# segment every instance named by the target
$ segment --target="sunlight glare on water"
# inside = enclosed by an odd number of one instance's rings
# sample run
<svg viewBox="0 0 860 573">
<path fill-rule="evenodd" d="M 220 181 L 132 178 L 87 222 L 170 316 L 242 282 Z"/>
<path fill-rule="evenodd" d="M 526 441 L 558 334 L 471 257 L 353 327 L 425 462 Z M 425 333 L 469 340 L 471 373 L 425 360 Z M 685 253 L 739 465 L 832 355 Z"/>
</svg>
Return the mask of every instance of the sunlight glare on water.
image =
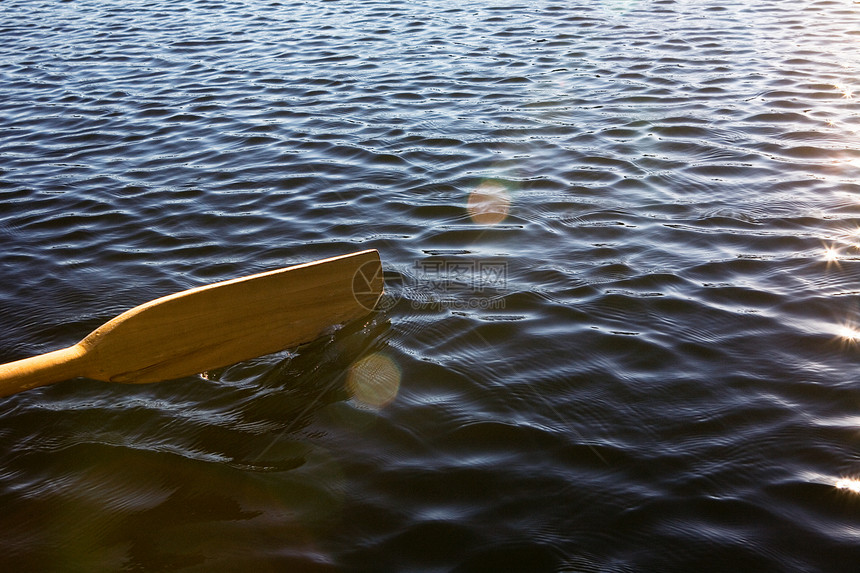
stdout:
<svg viewBox="0 0 860 573">
<path fill-rule="evenodd" d="M 860 217 L 860 4 L 853 0 L 584 0 L 580 2 L 304 0 L 5 1 L 0 17 L 0 362 L 67 347 L 122 311 L 157 297 L 213 282 L 374 247 L 382 256 L 386 294 L 368 319 L 334 328 L 308 344 L 179 380 L 132 386 L 71 379 L 0 400 L 0 571 L 594 571 L 810 571 L 853 573 L 860 558 L 859 499 Z"/>
<path fill-rule="evenodd" d="M 852 478 L 841 478 L 836 482 L 835 487 L 841 490 L 846 490 L 852 493 L 860 494 L 860 480 Z"/>
</svg>

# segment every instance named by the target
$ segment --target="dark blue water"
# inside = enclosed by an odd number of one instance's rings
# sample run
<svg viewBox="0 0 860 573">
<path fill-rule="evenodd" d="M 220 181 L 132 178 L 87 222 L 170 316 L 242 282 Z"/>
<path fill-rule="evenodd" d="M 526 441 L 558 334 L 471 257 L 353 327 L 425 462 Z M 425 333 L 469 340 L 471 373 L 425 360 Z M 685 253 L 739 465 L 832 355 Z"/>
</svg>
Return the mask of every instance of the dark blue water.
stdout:
<svg viewBox="0 0 860 573">
<path fill-rule="evenodd" d="M 0 569 L 12 571 L 807 571 L 856 571 L 860 559 L 860 391 L 857 386 L 860 307 L 860 93 L 860 5 L 851 0 L 779 1 L 592 0 L 587 2 L 287 1 L 4 1 L 0 20 L 0 362 L 66 347 L 124 309 L 184 288 L 365 248 L 380 249 L 388 290 L 376 314 L 306 346 L 186 379 L 140 387 L 73 380 L 2 399 L 0 408 Z"/>
</svg>

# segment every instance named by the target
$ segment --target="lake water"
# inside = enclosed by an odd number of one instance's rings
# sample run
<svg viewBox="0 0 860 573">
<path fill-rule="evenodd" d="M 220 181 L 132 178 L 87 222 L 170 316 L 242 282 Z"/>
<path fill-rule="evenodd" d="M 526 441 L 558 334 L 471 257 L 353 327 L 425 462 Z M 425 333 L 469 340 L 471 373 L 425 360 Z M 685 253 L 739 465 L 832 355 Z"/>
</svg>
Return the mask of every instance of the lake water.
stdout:
<svg viewBox="0 0 860 573">
<path fill-rule="evenodd" d="M 185 288 L 366 248 L 379 249 L 386 271 L 386 293 L 376 313 L 306 346 L 182 380 L 135 387 L 76 379 L 0 400 L 0 569 L 11 571 L 806 571 L 855 571 L 860 557 L 860 107 L 860 5 L 856 1 L 672 0 L 535 1 L 180 0 L 47 2 L 11 0 L 0 13 L 0 361 L 14 360 L 75 343 L 98 325 L 132 306 Z"/>
</svg>

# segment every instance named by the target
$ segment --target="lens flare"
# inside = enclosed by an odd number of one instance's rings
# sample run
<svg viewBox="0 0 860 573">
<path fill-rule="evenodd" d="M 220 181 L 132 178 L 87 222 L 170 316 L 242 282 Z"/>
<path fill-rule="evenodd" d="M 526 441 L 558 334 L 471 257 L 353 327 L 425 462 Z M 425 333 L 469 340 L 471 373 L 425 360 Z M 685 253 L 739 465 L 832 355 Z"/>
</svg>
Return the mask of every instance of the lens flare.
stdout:
<svg viewBox="0 0 860 573">
<path fill-rule="evenodd" d="M 472 220 L 478 224 L 490 226 L 501 223 L 507 217 L 510 207 L 510 196 L 505 186 L 497 182 L 487 181 L 482 183 L 470 193 L 467 203 L 467 209 Z"/>
<path fill-rule="evenodd" d="M 400 384 L 400 370 L 392 359 L 382 353 L 374 353 L 362 359 L 353 365 L 348 374 L 347 381 L 347 386 L 355 401 L 362 405 L 375 409 L 379 409 L 391 403 L 397 396 Z"/>
</svg>

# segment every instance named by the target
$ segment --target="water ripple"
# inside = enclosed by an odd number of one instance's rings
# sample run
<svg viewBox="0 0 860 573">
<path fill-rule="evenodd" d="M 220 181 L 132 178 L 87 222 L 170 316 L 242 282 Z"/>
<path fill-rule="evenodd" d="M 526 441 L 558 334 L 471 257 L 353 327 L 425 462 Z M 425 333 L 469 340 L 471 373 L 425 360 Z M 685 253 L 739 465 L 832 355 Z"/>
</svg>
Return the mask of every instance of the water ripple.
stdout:
<svg viewBox="0 0 860 573">
<path fill-rule="evenodd" d="M 625 0 L 517 4 L 414 2 L 187 0 L 179 2 L 5 2 L 0 31 L 7 40 L 0 62 L 0 307 L 3 361 L 70 345 L 113 315 L 152 298 L 205 283 L 364 248 L 381 250 L 388 288 L 379 314 L 304 347 L 161 385 L 125 387 L 80 379 L 18 395 L 0 402 L 0 488 L 7 534 L 0 564 L 11 570 L 46 570 L 62 563 L 81 569 L 447 570 L 613 571 L 721 569 L 843 571 L 856 561 L 856 491 L 833 486 L 857 478 L 855 368 L 858 350 L 860 121 L 857 111 L 857 11 L 848 0 L 804 4 Z M 354 369 L 370 359 L 397 397 L 374 405 L 363 400 Z"/>
</svg>

